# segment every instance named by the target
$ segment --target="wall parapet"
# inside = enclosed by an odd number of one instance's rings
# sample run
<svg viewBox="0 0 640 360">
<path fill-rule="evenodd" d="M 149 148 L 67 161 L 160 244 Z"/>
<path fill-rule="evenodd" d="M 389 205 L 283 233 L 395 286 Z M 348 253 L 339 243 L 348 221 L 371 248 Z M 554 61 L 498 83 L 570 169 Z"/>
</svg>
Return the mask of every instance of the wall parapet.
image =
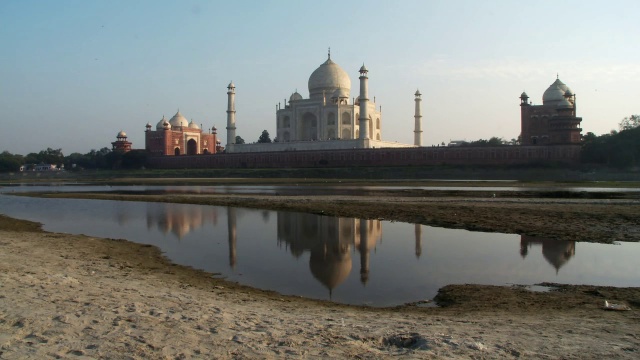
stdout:
<svg viewBox="0 0 640 360">
<path fill-rule="evenodd" d="M 390 166 L 453 165 L 508 165 L 542 163 L 556 163 L 577 164 L 580 160 L 581 145 L 520 146 L 510 145 L 492 147 L 429 147 L 395 148 L 319 150 L 256 152 L 171 156 L 153 156 L 148 159 L 148 166 L 155 168 L 175 169 L 180 168 L 298 168 L 321 167 Z"/>
</svg>

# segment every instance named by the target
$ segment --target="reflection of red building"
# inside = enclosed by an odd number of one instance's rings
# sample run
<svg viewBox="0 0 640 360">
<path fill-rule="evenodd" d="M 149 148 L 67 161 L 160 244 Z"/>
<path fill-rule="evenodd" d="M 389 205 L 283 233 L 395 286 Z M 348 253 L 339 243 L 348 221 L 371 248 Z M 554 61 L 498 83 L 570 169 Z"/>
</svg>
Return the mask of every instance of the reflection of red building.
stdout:
<svg viewBox="0 0 640 360">
<path fill-rule="evenodd" d="M 167 121 L 164 116 L 158 123 L 154 132 L 152 129 L 152 125 L 147 122 L 145 136 L 145 147 L 151 156 L 175 155 L 215 154 L 223 150 L 217 137 L 217 131 L 214 126 L 209 133 L 204 132 L 194 121 L 188 122 L 186 118 L 178 111 L 171 119 Z"/>
</svg>

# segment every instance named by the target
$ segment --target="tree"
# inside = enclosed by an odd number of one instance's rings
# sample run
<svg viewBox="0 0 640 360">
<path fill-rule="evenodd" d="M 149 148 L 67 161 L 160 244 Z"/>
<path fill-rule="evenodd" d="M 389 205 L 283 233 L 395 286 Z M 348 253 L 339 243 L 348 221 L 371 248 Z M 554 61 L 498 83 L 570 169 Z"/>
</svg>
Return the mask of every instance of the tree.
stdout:
<svg viewBox="0 0 640 360">
<path fill-rule="evenodd" d="M 263 131 L 258 140 L 258 143 L 271 143 L 271 140 L 269 134 L 267 130 L 263 130 Z"/>
<path fill-rule="evenodd" d="M 236 136 L 235 140 L 235 144 L 245 144 L 245 143 L 244 139 L 239 136 Z"/>
<path fill-rule="evenodd" d="M 12 154 L 7 151 L 5 151 L 0 154 L 0 172 L 18 171 L 23 163 L 23 159 L 22 155 L 17 155 Z"/>
<path fill-rule="evenodd" d="M 619 124 L 619 129 L 620 131 L 629 130 L 640 126 L 640 115 L 631 115 L 631 116 L 623 118 L 621 122 Z"/>
</svg>

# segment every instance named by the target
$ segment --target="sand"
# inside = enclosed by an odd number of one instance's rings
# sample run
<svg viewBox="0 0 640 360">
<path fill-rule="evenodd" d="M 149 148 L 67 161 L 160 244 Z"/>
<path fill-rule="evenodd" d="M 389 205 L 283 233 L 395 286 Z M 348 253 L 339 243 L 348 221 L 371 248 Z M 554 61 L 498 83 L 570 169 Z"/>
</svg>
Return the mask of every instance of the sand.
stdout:
<svg viewBox="0 0 640 360">
<path fill-rule="evenodd" d="M 518 286 L 506 287 L 471 285 L 451 285 L 440 290 L 438 308 L 411 306 L 381 309 L 341 305 L 266 292 L 223 281 L 203 272 L 169 263 L 156 248 L 120 240 L 44 232 L 25 222 L 15 222 L 5 218 L 0 224 L 0 359 L 30 359 L 52 358 L 75 359 L 177 359 L 361 358 L 372 359 L 397 358 L 638 358 L 640 354 L 640 289 L 581 286 L 559 286 L 553 291 L 544 293 L 532 292 Z M 631 311 L 605 311 L 604 300 L 629 306 Z M 637 226 L 637 220 L 618 219 L 629 226 Z M 605 228 L 606 224 L 593 224 Z"/>
</svg>

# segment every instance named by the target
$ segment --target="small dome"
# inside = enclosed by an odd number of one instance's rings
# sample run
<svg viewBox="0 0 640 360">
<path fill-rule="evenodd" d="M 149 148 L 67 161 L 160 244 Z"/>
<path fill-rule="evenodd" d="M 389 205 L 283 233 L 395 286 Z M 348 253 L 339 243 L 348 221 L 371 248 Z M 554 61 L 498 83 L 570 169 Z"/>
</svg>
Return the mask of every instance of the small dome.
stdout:
<svg viewBox="0 0 640 360">
<path fill-rule="evenodd" d="M 163 130 L 164 128 L 164 123 L 168 122 L 167 121 L 164 115 L 163 115 L 162 119 L 157 123 L 156 128 L 158 130 Z"/>
<path fill-rule="evenodd" d="M 340 98 L 341 99 L 350 97 L 349 96 L 349 90 L 341 87 L 342 88 L 338 88 L 332 95 L 331 98 L 332 99 Z"/>
<path fill-rule="evenodd" d="M 368 72 L 368 70 L 365 66 L 364 63 L 359 70 L 359 72 Z"/>
<path fill-rule="evenodd" d="M 421 96 L 422 95 L 419 91 L 419 90 L 418 88 L 414 95 L 417 97 Z"/>
<path fill-rule="evenodd" d="M 567 89 L 565 93 L 565 97 L 569 97 L 573 96 L 573 94 L 571 90 L 569 89 Z"/>
<path fill-rule="evenodd" d="M 192 119 L 188 126 L 189 128 L 194 129 L 200 129 L 199 125 L 197 125 Z"/>
<path fill-rule="evenodd" d="M 188 127 L 189 123 L 185 117 L 178 111 L 169 121 L 172 127 L 180 126 L 184 127 Z"/>
<path fill-rule="evenodd" d="M 227 88 L 230 89 L 234 89 L 235 87 L 234 83 L 231 81 L 228 86 Z"/>
<path fill-rule="evenodd" d="M 528 94 L 527 96 L 526 92 L 524 92 L 521 94 L 521 98 L 528 98 Z"/>
<path fill-rule="evenodd" d="M 125 137 L 127 137 L 127 134 L 123 131 L 121 130 L 117 135 L 118 138 Z"/>
<path fill-rule="evenodd" d="M 151 128 L 153 126 L 149 123 L 151 122 L 146 122 L 148 123 L 144 126 L 147 128 Z"/>
<path fill-rule="evenodd" d="M 350 89 L 351 83 L 349 76 L 343 69 L 329 58 L 314 71 L 309 78 L 308 82 L 309 96 L 313 99 L 321 99 L 324 91 L 325 95 L 332 94 L 337 89 L 341 87 L 348 89 Z"/>
<path fill-rule="evenodd" d="M 559 109 L 563 109 L 572 108 L 573 106 L 573 104 L 566 98 L 564 98 L 558 103 L 557 108 Z"/>
<path fill-rule="evenodd" d="M 290 97 L 289 101 L 295 101 L 302 100 L 303 98 L 301 94 L 299 94 L 296 90 Z"/>
<path fill-rule="evenodd" d="M 166 120 L 163 124 L 163 129 L 164 129 L 168 130 L 172 128 L 171 124 L 167 121 Z"/>
</svg>

